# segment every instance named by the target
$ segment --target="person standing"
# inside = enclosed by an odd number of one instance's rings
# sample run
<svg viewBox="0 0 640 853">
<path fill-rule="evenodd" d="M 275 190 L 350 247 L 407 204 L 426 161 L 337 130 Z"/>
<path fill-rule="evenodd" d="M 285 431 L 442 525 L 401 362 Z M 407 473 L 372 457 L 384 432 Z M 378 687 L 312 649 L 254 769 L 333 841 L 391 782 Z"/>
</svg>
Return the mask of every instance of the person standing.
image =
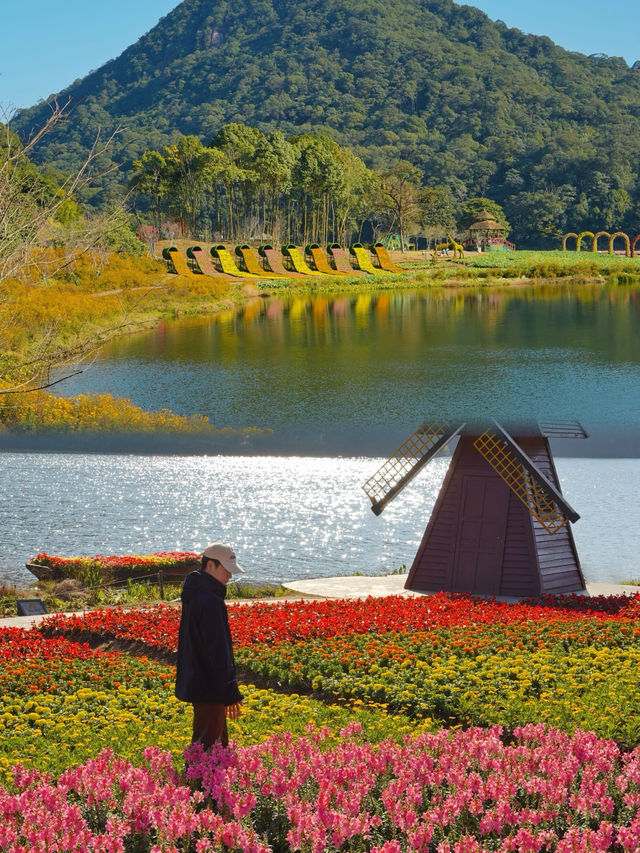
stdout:
<svg viewBox="0 0 640 853">
<path fill-rule="evenodd" d="M 246 571 L 237 564 L 233 548 L 227 544 L 217 542 L 210 545 L 204 550 L 200 569 L 189 574 L 185 579 L 181 593 L 182 609 L 179 629 L 175 693 L 178 700 L 193 703 L 193 726 L 192 743 L 200 743 L 208 750 L 216 740 L 224 746 L 228 745 L 227 719 L 235 720 L 240 716 L 242 696 L 237 684 L 232 641 L 225 602 L 226 586 L 231 577 Z"/>
</svg>

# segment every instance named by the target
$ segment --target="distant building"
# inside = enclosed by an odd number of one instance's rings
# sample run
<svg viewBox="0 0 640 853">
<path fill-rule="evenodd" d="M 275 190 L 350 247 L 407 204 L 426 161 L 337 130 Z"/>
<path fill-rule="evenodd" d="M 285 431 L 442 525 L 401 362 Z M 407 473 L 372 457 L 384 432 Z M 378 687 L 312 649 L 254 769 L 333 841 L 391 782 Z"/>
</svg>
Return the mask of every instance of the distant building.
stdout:
<svg viewBox="0 0 640 853">
<path fill-rule="evenodd" d="M 466 238 L 462 242 L 466 249 L 483 251 L 506 250 L 514 250 L 516 245 L 507 240 L 508 229 L 495 220 L 488 211 L 484 210 L 478 215 L 478 219 L 469 226 Z"/>
</svg>

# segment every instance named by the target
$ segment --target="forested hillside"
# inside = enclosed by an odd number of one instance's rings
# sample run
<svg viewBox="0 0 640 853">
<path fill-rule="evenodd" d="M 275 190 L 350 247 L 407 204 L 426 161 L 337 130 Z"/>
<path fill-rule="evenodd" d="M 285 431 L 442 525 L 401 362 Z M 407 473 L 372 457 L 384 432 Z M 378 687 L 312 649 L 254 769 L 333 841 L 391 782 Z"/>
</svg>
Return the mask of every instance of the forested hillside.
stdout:
<svg viewBox="0 0 640 853">
<path fill-rule="evenodd" d="M 195 134 L 207 145 L 226 122 L 241 122 L 266 132 L 326 134 L 350 149 L 369 167 L 383 170 L 404 159 L 422 170 L 424 186 L 448 185 L 459 202 L 474 196 L 490 197 L 503 206 L 516 241 L 523 245 L 556 245 L 557 234 L 565 230 L 598 229 L 640 231 L 640 70 L 619 59 L 570 53 L 543 37 L 530 36 L 494 22 L 477 9 L 442 0 L 240 0 L 185 0 L 135 45 L 61 94 L 59 100 L 73 99 L 70 120 L 41 145 L 38 157 L 59 169 L 70 170 L 80 161 L 99 127 L 124 126 L 111 154 L 123 167 L 88 202 L 104 207 L 130 178 L 130 164 L 146 150 L 162 148 L 182 134 Z M 24 135 L 45 120 L 49 107 L 39 105 L 18 115 L 13 127 Z"/>
</svg>

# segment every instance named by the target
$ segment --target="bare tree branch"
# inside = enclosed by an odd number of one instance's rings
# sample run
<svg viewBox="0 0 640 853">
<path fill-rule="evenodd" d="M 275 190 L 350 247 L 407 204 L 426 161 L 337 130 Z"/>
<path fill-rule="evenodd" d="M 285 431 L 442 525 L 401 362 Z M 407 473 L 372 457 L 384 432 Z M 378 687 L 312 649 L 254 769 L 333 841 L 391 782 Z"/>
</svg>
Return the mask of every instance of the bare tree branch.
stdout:
<svg viewBox="0 0 640 853">
<path fill-rule="evenodd" d="M 39 386 L 31 387 L 27 389 L 22 389 L 18 388 L 14 389 L 4 389 L 2 392 L 3 395 L 19 394 L 29 392 L 33 392 L 50 388 L 75 376 L 82 374 L 85 369 L 79 369 L 63 377 L 53 381 L 48 382 Z"/>
<path fill-rule="evenodd" d="M 9 387 L 0 388 L 0 397 L 43 390 L 85 371 L 95 362 L 98 348 L 115 334 L 136 324 L 129 319 L 133 306 L 129 307 L 119 298 L 122 320 L 109 329 L 68 346 L 59 346 L 60 325 L 53 323 L 38 326 L 27 358 L 15 359 L 3 358 L 4 347 L 1 336 L 20 328 L 20 305 L 12 305 L 13 291 L 7 286 L 10 279 L 20 279 L 28 283 L 34 278 L 45 281 L 70 266 L 86 253 L 104 244 L 105 236 L 118 225 L 108 215 L 81 218 L 75 226 L 65 226 L 63 251 L 44 253 L 40 251 L 55 234 L 59 240 L 61 226 L 53 221 L 64 205 L 74 203 L 79 192 L 116 169 L 117 165 L 99 166 L 120 131 L 120 126 L 107 135 L 99 128 L 83 163 L 73 175 L 54 182 L 44 176 L 31 162 L 30 155 L 41 139 L 68 118 L 70 99 L 61 105 L 55 99 L 50 105 L 51 112 L 44 124 L 22 143 L 10 129 L 10 113 L 0 107 L 0 366 Z M 60 376 L 58 371 L 66 369 L 66 375 Z"/>
<path fill-rule="evenodd" d="M 73 175 L 63 179 L 54 195 L 42 180 L 36 180 L 40 175 L 30 163 L 29 154 L 42 138 L 60 123 L 66 120 L 69 101 L 61 107 L 55 100 L 51 105 L 51 114 L 43 126 L 34 133 L 23 145 L 10 129 L 10 118 L 2 108 L 0 112 L 4 119 L 4 132 L 0 147 L 0 283 L 33 266 L 32 247 L 37 244 L 39 235 L 46 224 L 52 220 L 60 209 L 91 183 L 116 170 L 118 166 L 114 164 L 96 171 L 93 167 L 110 148 L 114 139 L 122 131 L 119 126 L 105 138 L 100 127 L 83 163 Z M 48 271 L 51 276 L 68 264 L 67 259 L 60 268 L 55 262 Z M 90 232 L 87 241 L 91 243 Z"/>
</svg>

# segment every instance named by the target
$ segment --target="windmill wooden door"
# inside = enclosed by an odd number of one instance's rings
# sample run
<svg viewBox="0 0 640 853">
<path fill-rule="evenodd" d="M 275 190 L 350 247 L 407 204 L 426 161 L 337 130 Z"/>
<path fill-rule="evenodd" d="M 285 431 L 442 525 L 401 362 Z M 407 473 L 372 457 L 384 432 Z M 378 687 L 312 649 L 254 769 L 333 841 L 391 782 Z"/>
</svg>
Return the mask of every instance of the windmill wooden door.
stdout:
<svg viewBox="0 0 640 853">
<path fill-rule="evenodd" d="M 463 475 L 452 576 L 452 591 L 497 596 L 500 592 L 504 549 L 508 515 L 509 489 L 497 476 Z"/>
</svg>

